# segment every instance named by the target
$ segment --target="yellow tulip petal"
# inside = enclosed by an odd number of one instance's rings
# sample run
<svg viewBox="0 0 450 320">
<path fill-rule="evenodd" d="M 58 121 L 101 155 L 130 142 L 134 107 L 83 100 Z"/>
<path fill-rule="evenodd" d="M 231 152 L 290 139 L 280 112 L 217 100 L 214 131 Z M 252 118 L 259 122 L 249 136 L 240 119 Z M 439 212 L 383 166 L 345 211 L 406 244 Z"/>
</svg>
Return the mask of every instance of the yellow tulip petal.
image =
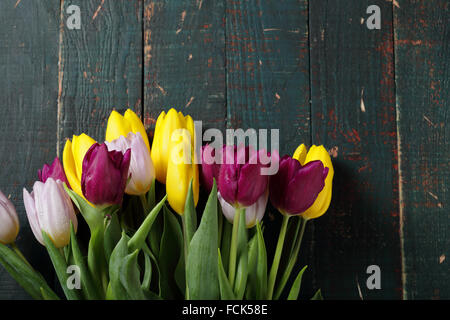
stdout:
<svg viewBox="0 0 450 320">
<path fill-rule="evenodd" d="M 124 118 L 130 127 L 132 132 L 136 134 L 138 132 L 140 133 L 144 141 L 147 146 L 149 151 L 150 151 L 150 146 L 147 133 L 145 129 L 145 127 L 141 120 L 137 115 L 135 112 L 130 109 L 127 109 L 124 115 Z M 129 131 L 128 130 L 127 135 Z"/>
<path fill-rule="evenodd" d="M 305 159 L 307 154 L 306 147 L 304 144 L 301 144 L 295 151 L 293 157 L 293 158 L 297 160 L 303 165 L 305 164 Z"/>
<path fill-rule="evenodd" d="M 67 138 L 66 143 L 63 152 L 63 165 L 65 173 L 69 183 L 72 190 L 81 196 L 82 196 L 81 184 L 80 180 L 77 175 L 76 171 L 75 164 L 72 152 L 72 142 L 68 139 Z"/>
<path fill-rule="evenodd" d="M 305 159 L 305 164 L 311 161 L 319 160 L 323 163 L 324 167 L 327 167 L 329 171 L 325 180 L 325 185 L 323 190 L 319 194 L 316 200 L 312 206 L 301 215 L 307 219 L 311 219 L 319 217 L 327 211 L 331 201 L 332 191 L 332 182 L 334 175 L 334 170 L 331 159 L 327 150 L 322 145 L 318 146 L 314 145 L 309 149 Z"/>
<path fill-rule="evenodd" d="M 77 177 L 81 182 L 82 172 L 82 166 L 83 160 L 85 155 L 89 149 L 96 141 L 84 133 L 78 136 L 74 135 L 72 141 L 72 152 L 76 170 Z"/>
<path fill-rule="evenodd" d="M 155 169 L 155 176 L 158 181 L 165 184 L 165 177 L 163 173 L 163 168 L 164 166 L 161 157 L 161 151 L 162 129 L 164 121 L 166 115 L 164 111 L 158 116 L 156 123 L 154 134 L 151 151 L 151 156 Z"/>
<path fill-rule="evenodd" d="M 113 110 L 110 115 L 108 119 L 106 132 L 105 136 L 105 140 L 110 142 L 111 141 L 116 139 L 122 136 L 127 137 L 128 133 L 132 131 L 132 129 L 130 125 L 124 118 L 121 114 L 114 110 Z"/>
</svg>

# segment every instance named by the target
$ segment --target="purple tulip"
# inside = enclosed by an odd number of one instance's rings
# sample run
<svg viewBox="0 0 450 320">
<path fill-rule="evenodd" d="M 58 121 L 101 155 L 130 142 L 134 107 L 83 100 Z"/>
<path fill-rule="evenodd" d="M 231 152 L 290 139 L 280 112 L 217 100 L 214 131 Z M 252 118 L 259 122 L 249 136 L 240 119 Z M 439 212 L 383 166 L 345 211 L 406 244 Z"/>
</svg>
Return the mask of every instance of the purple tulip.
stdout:
<svg viewBox="0 0 450 320">
<path fill-rule="evenodd" d="M 60 180 L 65 183 L 69 187 L 70 187 L 69 183 L 67 179 L 62 165 L 58 157 L 56 157 L 51 165 L 45 164 L 44 165 L 42 169 L 38 170 L 38 176 L 40 181 L 45 183 L 47 179 L 51 177 L 52 178 L 56 180 Z"/>
<path fill-rule="evenodd" d="M 296 215 L 300 214 L 306 210 L 312 205 L 323 188 L 325 179 L 328 173 L 328 168 L 323 166 L 322 161 L 312 161 L 302 166 L 299 161 L 286 155 L 281 159 L 279 167 L 278 173 L 270 178 L 270 199 L 272 203 L 281 213 L 289 215 Z"/>
<path fill-rule="evenodd" d="M 260 158 L 265 151 L 261 150 L 257 152 L 253 149 L 249 147 L 239 146 L 226 146 L 224 149 L 224 162 L 220 167 L 218 187 L 220 193 L 225 201 L 234 206 L 247 207 L 255 203 L 266 190 L 268 183 L 268 175 L 261 175 L 261 169 L 266 166 L 261 163 Z"/>
<path fill-rule="evenodd" d="M 131 150 L 129 149 L 124 153 L 117 151 L 109 151 L 105 143 L 102 144 L 94 143 L 87 152 L 83 160 L 81 185 L 83 194 L 88 201 L 98 206 L 106 206 L 121 203 L 127 182 L 129 168 L 131 156 Z"/>
<path fill-rule="evenodd" d="M 220 171 L 220 163 L 216 163 L 216 156 L 220 156 L 219 154 L 215 154 L 217 150 L 209 145 L 202 146 L 202 163 L 200 167 L 200 182 L 209 193 L 212 189 L 213 185 L 213 179 L 215 179 L 218 184 L 218 180 Z M 222 153 L 222 149 L 220 149 L 220 153 Z"/>
<path fill-rule="evenodd" d="M 61 248 L 67 245 L 70 240 L 70 221 L 77 230 L 77 219 L 71 199 L 64 189 L 62 182 L 49 177 L 45 183 L 38 181 L 35 182 L 31 194 L 24 188 L 23 193 L 24 203 L 29 223 L 36 238 L 40 243 L 44 245 L 42 231 L 46 232 L 57 248 Z"/>
</svg>

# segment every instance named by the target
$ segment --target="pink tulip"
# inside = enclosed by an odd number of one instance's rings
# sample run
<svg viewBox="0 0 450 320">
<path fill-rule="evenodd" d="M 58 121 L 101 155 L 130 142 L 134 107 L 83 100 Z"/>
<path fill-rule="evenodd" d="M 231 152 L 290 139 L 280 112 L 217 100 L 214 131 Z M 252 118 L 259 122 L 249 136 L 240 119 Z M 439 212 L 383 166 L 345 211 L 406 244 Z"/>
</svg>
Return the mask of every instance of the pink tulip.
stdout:
<svg viewBox="0 0 450 320">
<path fill-rule="evenodd" d="M 62 165 L 58 157 L 56 157 L 51 165 L 45 164 L 44 165 L 42 169 L 38 170 L 38 176 L 40 181 L 45 183 L 47 179 L 51 177 L 52 178 L 56 180 L 60 180 L 65 183 L 69 187 L 70 187 L 69 183 L 67 179 Z"/>
<path fill-rule="evenodd" d="M 57 248 L 61 248 L 67 245 L 70 240 L 70 221 L 77 230 L 77 219 L 71 199 L 64 189 L 62 181 L 49 177 L 45 183 L 38 181 L 35 182 L 31 194 L 24 188 L 23 193 L 24 202 L 28 220 L 34 235 L 39 242 L 44 245 L 42 231 L 46 232 Z"/>
<path fill-rule="evenodd" d="M 19 229 L 19 220 L 14 206 L 10 200 L 0 191 L 0 243 L 5 244 L 13 243 L 18 235 Z"/>
</svg>

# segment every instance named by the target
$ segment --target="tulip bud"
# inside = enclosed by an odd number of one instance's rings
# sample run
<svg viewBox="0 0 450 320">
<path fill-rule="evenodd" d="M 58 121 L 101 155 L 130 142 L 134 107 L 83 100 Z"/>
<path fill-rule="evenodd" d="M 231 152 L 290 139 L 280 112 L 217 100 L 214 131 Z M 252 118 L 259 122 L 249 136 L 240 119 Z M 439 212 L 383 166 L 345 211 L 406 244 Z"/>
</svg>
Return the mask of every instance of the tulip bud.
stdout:
<svg viewBox="0 0 450 320">
<path fill-rule="evenodd" d="M 328 173 L 328 168 L 324 168 L 323 164 L 319 161 L 313 161 L 303 166 L 295 159 L 285 155 L 280 162 L 278 173 L 270 177 L 270 198 L 273 205 L 282 213 L 286 215 L 294 215 L 301 214 L 311 206 L 324 186 L 324 181 Z"/>
<path fill-rule="evenodd" d="M 166 180 L 166 190 L 169 204 L 178 214 L 182 215 L 184 212 L 185 204 L 190 182 L 192 179 L 192 188 L 194 200 L 194 204 L 197 205 L 199 194 L 199 176 L 198 167 L 195 163 L 195 155 L 193 147 L 190 140 L 190 135 L 189 131 L 185 129 L 182 129 L 172 136 L 172 142 L 173 144 L 171 154 L 168 159 L 167 175 Z"/>
<path fill-rule="evenodd" d="M 65 183 L 69 187 L 71 186 L 70 185 L 67 179 L 62 165 L 58 157 L 56 157 L 51 165 L 45 164 L 44 165 L 42 169 L 38 170 L 38 176 L 40 181 L 45 183 L 47 179 L 51 177 L 52 178 L 56 180 L 60 180 Z"/>
<path fill-rule="evenodd" d="M 216 153 L 217 150 L 208 145 L 202 147 L 202 161 L 200 169 L 200 179 L 201 183 L 208 192 L 212 190 L 214 178 L 217 182 L 218 181 L 220 170 L 220 163 L 216 163 L 216 156 L 219 156 Z M 219 152 L 222 153 L 222 148 Z"/>
<path fill-rule="evenodd" d="M 261 164 L 260 159 L 260 155 L 264 150 L 257 152 L 249 147 L 239 146 L 241 147 L 231 146 L 224 147 L 224 162 L 220 167 L 218 189 L 224 200 L 234 206 L 247 207 L 255 203 L 262 194 L 266 191 L 268 182 L 268 176 L 261 174 L 261 170 L 265 165 Z"/>
<path fill-rule="evenodd" d="M 64 189 L 63 184 L 60 180 L 55 180 L 50 177 L 45 182 L 35 181 L 31 195 L 24 187 L 23 192 L 24 202 L 28 220 L 34 235 L 41 244 L 45 245 L 42 235 L 42 231 L 46 232 L 56 247 L 61 248 L 67 245 L 70 240 L 70 221 L 77 230 L 77 219 L 71 199 Z"/>
<path fill-rule="evenodd" d="M 0 243 L 4 244 L 8 244 L 14 242 L 18 234 L 19 230 L 19 220 L 14 206 L 10 200 L 0 191 Z"/>
<path fill-rule="evenodd" d="M 131 155 L 131 150 L 129 149 L 124 153 L 117 151 L 108 151 L 107 147 L 105 143 L 101 144 L 95 143 L 87 152 L 83 161 L 83 166 L 81 184 L 82 191 L 87 200 L 100 207 L 108 206 L 116 204 L 121 204 L 124 192 L 126 186 Z"/>
<path fill-rule="evenodd" d="M 135 133 L 129 132 L 127 137 L 122 136 L 110 142 L 105 142 L 109 151 L 119 151 L 124 153 L 128 150 L 131 150 L 131 155 L 128 178 L 128 182 L 126 186 L 125 193 L 132 195 L 142 195 L 148 192 L 155 177 L 155 171 L 149 152 L 140 132 Z"/>
<path fill-rule="evenodd" d="M 193 119 L 189 115 L 185 116 L 181 113 L 172 108 L 167 113 L 163 112 L 158 117 L 155 128 L 151 152 L 151 157 L 155 167 L 156 179 L 160 182 L 165 184 L 166 180 L 169 161 L 169 157 L 171 154 L 171 150 L 177 142 L 177 139 L 172 139 L 172 135 L 179 129 L 186 129 L 190 135 L 189 140 L 192 146 L 194 147 L 195 135 Z"/>
<path fill-rule="evenodd" d="M 69 139 L 66 142 L 63 153 L 63 160 L 64 170 L 68 181 L 69 181 L 71 189 L 79 195 L 84 198 L 84 196 L 81 187 L 82 170 L 83 160 L 86 153 L 89 149 L 96 141 L 90 137 L 85 134 L 82 134 L 78 136 L 74 135 L 71 142 Z"/>
<path fill-rule="evenodd" d="M 319 194 L 317 198 L 313 204 L 306 211 L 302 213 L 302 217 L 306 219 L 311 219 L 319 217 L 325 213 L 330 205 L 332 193 L 332 182 L 334 174 L 334 170 L 331 159 L 326 149 L 322 145 L 318 146 L 312 145 L 308 152 L 306 152 L 306 148 L 302 143 L 297 149 L 294 154 L 293 158 L 298 160 L 303 165 L 315 160 L 320 160 L 324 166 L 324 167 L 328 168 L 328 172 L 327 176 L 325 180 L 325 185 L 323 189 Z"/>
<path fill-rule="evenodd" d="M 256 223 L 261 221 L 265 213 L 266 208 L 268 200 L 269 193 L 267 189 L 258 199 L 255 203 L 250 206 L 245 208 L 246 218 L 246 228 L 252 228 Z M 221 205 L 222 211 L 227 220 L 231 223 L 233 223 L 236 210 L 232 205 L 225 201 L 219 191 L 218 195 L 218 199 Z"/>
<path fill-rule="evenodd" d="M 106 141 L 110 142 L 117 139 L 121 136 L 127 137 L 128 133 L 131 132 L 136 134 L 139 132 L 150 153 L 150 146 L 147 134 L 144 126 L 141 120 L 131 109 L 127 109 L 123 116 L 115 110 L 112 111 L 108 119 L 106 133 Z"/>
</svg>

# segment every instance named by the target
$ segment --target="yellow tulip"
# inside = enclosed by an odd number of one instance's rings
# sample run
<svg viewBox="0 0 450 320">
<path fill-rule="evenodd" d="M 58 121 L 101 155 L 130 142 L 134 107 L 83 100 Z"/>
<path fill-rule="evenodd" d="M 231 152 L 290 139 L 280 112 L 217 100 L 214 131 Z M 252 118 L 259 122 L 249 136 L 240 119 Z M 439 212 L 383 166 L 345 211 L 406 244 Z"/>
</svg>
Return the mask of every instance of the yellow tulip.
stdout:
<svg viewBox="0 0 450 320">
<path fill-rule="evenodd" d="M 140 133 L 150 153 L 150 146 L 147 134 L 144 126 L 142 122 L 138 116 L 131 109 L 127 109 L 123 116 L 115 110 L 112 111 L 108 119 L 106 133 L 106 141 L 110 142 L 117 139 L 121 136 L 127 137 L 129 132 L 137 133 L 138 132 Z"/>
<path fill-rule="evenodd" d="M 327 151 L 323 145 L 317 146 L 313 145 L 308 152 L 304 144 L 302 144 L 295 150 L 293 158 L 297 159 L 302 165 L 304 165 L 311 161 L 319 160 L 323 163 L 324 167 L 328 167 L 329 171 L 327 176 L 325 180 L 325 185 L 323 189 L 319 194 L 317 198 L 311 207 L 301 214 L 302 217 L 306 219 L 311 219 L 319 217 L 325 213 L 330 205 L 332 193 L 332 182 L 334 174 L 334 171 L 331 159 Z"/>
<path fill-rule="evenodd" d="M 185 129 L 189 132 L 191 145 L 194 146 L 195 136 L 193 119 L 189 115 L 185 116 L 181 112 L 177 112 L 175 109 L 171 108 L 167 113 L 163 112 L 158 117 L 155 128 L 153 141 L 151 151 L 151 157 L 155 167 L 156 179 L 162 183 L 166 183 L 167 172 L 168 170 L 169 156 L 174 145 L 178 142 L 171 139 L 173 133 L 178 129 Z"/>
<path fill-rule="evenodd" d="M 96 141 L 84 133 L 78 136 L 74 135 L 71 142 L 68 138 L 63 151 L 63 162 L 64 170 L 71 188 L 76 193 L 84 198 L 84 196 L 81 187 L 82 167 L 83 161 L 85 155 L 89 149 Z"/>
<path fill-rule="evenodd" d="M 180 215 L 184 214 L 185 203 L 188 192 L 190 182 L 192 179 L 192 187 L 195 207 L 197 205 L 199 194 L 199 176 L 198 167 L 195 163 L 194 149 L 190 139 L 191 135 L 188 129 L 181 129 L 174 132 L 171 138 L 172 145 L 171 154 L 168 159 L 166 182 L 166 190 L 170 206 Z"/>
</svg>

